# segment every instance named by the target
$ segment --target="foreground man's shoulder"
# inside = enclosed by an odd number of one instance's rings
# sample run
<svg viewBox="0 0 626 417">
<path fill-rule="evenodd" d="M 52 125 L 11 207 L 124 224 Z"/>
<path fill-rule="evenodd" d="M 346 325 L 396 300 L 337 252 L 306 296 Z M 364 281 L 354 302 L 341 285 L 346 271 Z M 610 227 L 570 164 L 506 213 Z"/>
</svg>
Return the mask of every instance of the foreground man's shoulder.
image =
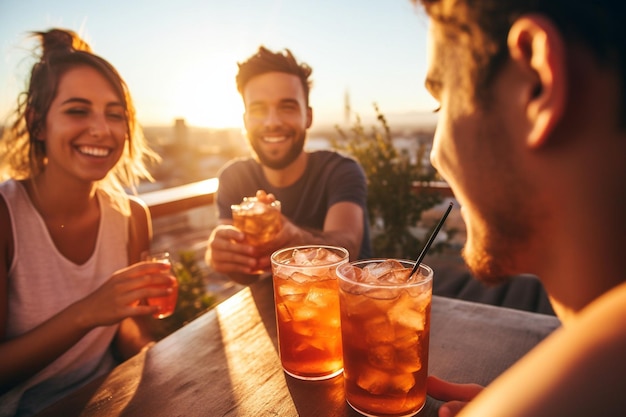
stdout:
<svg viewBox="0 0 626 417">
<path fill-rule="evenodd" d="M 472 401 L 467 405 L 459 415 L 465 417 L 552 417 L 556 415 L 575 417 L 626 415 L 626 398 L 623 394 L 623 388 L 626 384 L 626 309 L 626 283 L 623 283 L 594 300 L 550 336 L 544 340 L 490 384 Z"/>
<path fill-rule="evenodd" d="M 596 315 L 609 317 L 613 316 L 620 319 L 618 324 L 626 328 L 626 281 L 613 288 L 591 302 L 581 313 L 581 319 L 584 320 L 586 315 Z"/>
<path fill-rule="evenodd" d="M 626 352 L 626 281 L 593 300 L 572 317 L 564 321 L 562 327 L 558 333 L 563 333 L 554 341 L 556 346 L 560 345 L 560 350 L 571 353 L 577 352 L 570 358 L 576 361 L 583 361 L 589 363 L 595 361 L 604 362 L 611 358 L 626 367 L 626 356 L 620 352 Z"/>
</svg>

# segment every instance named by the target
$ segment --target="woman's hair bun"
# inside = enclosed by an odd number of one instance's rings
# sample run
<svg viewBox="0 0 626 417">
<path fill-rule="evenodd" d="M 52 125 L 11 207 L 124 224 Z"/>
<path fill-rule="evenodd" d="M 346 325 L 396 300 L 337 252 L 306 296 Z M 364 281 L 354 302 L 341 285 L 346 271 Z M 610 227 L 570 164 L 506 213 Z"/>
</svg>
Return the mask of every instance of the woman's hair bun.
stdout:
<svg viewBox="0 0 626 417">
<path fill-rule="evenodd" d="M 33 32 L 36 36 L 40 37 L 43 50 L 43 57 L 51 53 L 81 51 L 92 52 L 90 46 L 73 31 L 60 29 L 52 29 L 45 32 Z"/>
</svg>

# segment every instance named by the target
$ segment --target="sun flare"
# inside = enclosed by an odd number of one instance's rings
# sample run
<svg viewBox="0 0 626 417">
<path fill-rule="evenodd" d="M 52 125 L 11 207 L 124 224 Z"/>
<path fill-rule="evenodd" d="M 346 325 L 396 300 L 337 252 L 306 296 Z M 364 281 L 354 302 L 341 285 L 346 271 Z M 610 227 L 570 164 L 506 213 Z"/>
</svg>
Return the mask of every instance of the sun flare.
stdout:
<svg viewBox="0 0 626 417">
<path fill-rule="evenodd" d="M 188 125 L 200 127 L 221 128 L 240 128 L 242 124 L 243 105 L 236 88 L 233 74 L 218 74 L 214 71 L 211 75 L 207 73 L 202 68 L 197 68 L 184 71 L 178 81 L 176 92 L 173 99 L 172 108 L 177 117 L 185 119 Z"/>
</svg>

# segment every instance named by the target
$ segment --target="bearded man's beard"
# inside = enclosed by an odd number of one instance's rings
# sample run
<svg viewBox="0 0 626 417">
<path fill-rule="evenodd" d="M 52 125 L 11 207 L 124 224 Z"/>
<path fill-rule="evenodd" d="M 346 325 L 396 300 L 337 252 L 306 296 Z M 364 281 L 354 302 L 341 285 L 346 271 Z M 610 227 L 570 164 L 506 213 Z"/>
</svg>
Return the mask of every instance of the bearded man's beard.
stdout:
<svg viewBox="0 0 626 417">
<path fill-rule="evenodd" d="M 263 165 L 271 169 L 278 170 L 284 169 L 296 160 L 303 150 L 304 148 L 306 133 L 302 133 L 292 144 L 286 155 L 281 160 L 276 160 L 269 157 L 264 152 L 259 143 L 260 139 L 255 139 L 249 141 L 256 155 L 258 161 Z"/>
<path fill-rule="evenodd" d="M 509 273 L 509 269 L 502 265 L 502 259 L 495 260 L 493 256 L 483 251 L 469 250 L 467 246 L 465 246 L 462 251 L 462 256 L 470 271 L 475 278 L 487 285 L 492 286 L 496 286 L 504 283 L 508 281 L 512 274 Z"/>
<path fill-rule="evenodd" d="M 495 214 L 489 217 L 489 226 L 474 224 L 474 229 L 468 232 L 468 239 L 462 251 L 462 255 L 473 276 L 485 284 L 495 286 L 508 281 L 512 276 L 530 272 L 522 269 L 527 266 L 523 264 L 524 255 L 528 248 L 532 234 L 530 225 L 519 212 L 505 219 Z"/>
</svg>

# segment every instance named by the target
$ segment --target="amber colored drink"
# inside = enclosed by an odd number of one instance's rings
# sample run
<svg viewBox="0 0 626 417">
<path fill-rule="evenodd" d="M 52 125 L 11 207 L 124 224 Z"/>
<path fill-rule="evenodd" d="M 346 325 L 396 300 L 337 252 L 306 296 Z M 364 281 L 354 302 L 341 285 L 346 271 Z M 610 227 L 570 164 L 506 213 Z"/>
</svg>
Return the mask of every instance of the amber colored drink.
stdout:
<svg viewBox="0 0 626 417">
<path fill-rule="evenodd" d="M 174 312 L 176 307 L 178 294 L 178 282 L 174 276 L 170 276 L 171 282 L 172 292 L 166 296 L 160 297 L 152 297 L 147 299 L 148 305 L 156 306 L 160 307 L 159 308 L 158 312 L 153 314 L 153 317 L 160 319 L 165 318 L 171 316 Z"/>
<path fill-rule="evenodd" d="M 231 206 L 233 221 L 233 225 L 244 233 L 248 244 L 255 246 L 261 245 L 270 241 L 280 232 L 282 225 L 281 219 L 280 202 L 276 201 L 270 204 L 261 203 L 254 197 L 245 197 L 241 204 Z"/>
<path fill-rule="evenodd" d="M 171 316 L 174 312 L 176 307 L 178 295 L 178 283 L 171 266 L 172 265 L 170 256 L 168 252 L 162 252 L 154 253 L 144 252 L 141 257 L 144 261 L 162 262 L 170 265 L 171 276 L 170 274 L 171 285 L 165 287 L 172 287 L 172 292 L 165 296 L 161 297 L 151 297 L 146 300 L 147 304 L 153 306 L 158 306 L 159 310 L 153 314 L 153 317 L 160 319 Z"/>
<path fill-rule="evenodd" d="M 337 266 L 348 262 L 348 251 L 342 248 L 325 246 L 310 246 L 282 249 L 271 255 L 280 359 L 285 372 L 296 378 L 308 380 L 328 379 L 340 374 L 343 367 L 339 309 L 339 301 L 336 271 Z"/>
<path fill-rule="evenodd" d="M 421 410 L 426 400 L 426 383 L 428 360 L 433 270 L 422 263 L 417 276 L 407 282 L 407 278 L 414 263 L 409 261 L 367 260 L 343 265 L 338 268 L 341 320 L 344 358 L 344 379 L 346 399 L 352 408 L 367 416 L 412 416 Z M 364 272 L 363 267 L 372 270 Z"/>
</svg>

